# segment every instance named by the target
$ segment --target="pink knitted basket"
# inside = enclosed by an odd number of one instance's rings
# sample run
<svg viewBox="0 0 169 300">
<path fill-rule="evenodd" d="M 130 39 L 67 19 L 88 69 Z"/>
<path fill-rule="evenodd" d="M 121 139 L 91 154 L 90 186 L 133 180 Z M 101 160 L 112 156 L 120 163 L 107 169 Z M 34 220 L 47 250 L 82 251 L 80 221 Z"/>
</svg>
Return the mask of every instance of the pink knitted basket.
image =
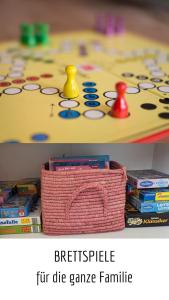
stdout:
<svg viewBox="0 0 169 300">
<path fill-rule="evenodd" d="M 126 172 L 125 168 L 115 162 L 110 162 L 111 168 L 102 170 L 98 169 L 71 171 L 49 171 L 47 164 L 42 167 L 42 190 L 41 194 L 42 200 L 42 207 L 43 229 L 44 233 L 56 235 L 86 233 L 93 233 L 113 231 L 123 229 L 125 226 L 124 216 L 125 200 Z"/>
</svg>

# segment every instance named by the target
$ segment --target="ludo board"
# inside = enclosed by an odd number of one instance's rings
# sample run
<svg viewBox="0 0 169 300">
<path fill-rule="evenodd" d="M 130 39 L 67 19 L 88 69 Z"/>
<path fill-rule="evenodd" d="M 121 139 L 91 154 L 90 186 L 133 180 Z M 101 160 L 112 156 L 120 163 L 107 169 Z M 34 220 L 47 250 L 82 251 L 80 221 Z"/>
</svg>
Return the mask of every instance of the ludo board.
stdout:
<svg viewBox="0 0 169 300">
<path fill-rule="evenodd" d="M 166 46 L 129 33 L 119 36 L 107 37 L 93 31 L 89 32 L 72 32 L 64 34 L 58 34 L 51 37 L 50 45 L 46 47 L 26 48 L 16 42 L 2 43 L 0 48 L 0 142 L 16 142 L 28 143 L 32 142 L 65 143 L 106 143 L 154 141 L 169 134 L 169 50 Z M 127 82 L 128 87 L 126 95 L 130 113 L 127 119 L 117 119 L 110 116 L 110 109 L 116 98 L 115 84 L 119 81 Z M 74 64 L 78 70 L 76 78 L 79 86 L 80 94 L 76 99 L 65 99 L 63 93 L 63 87 L 66 80 L 65 65 Z"/>
</svg>

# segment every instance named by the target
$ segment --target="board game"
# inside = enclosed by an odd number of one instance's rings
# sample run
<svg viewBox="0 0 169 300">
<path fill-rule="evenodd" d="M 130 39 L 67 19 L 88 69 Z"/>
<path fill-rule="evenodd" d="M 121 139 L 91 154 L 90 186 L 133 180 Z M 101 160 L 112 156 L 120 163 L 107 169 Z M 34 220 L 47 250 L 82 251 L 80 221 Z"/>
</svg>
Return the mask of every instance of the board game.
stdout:
<svg viewBox="0 0 169 300">
<path fill-rule="evenodd" d="M 130 33 L 108 37 L 94 31 L 83 31 L 58 34 L 51 36 L 49 45 L 30 48 L 23 46 L 16 42 L 1 43 L 0 52 L 0 142 L 23 143 L 35 143 L 39 142 L 56 143 L 98 143 L 139 142 L 154 142 L 169 135 L 169 47 Z M 126 82 L 127 86 L 126 98 L 129 108 L 129 116 L 124 119 L 113 118 L 109 113 L 117 95 L 115 84 L 120 81 Z M 76 99 L 68 99 L 64 97 L 63 88 L 66 80 L 65 67 L 70 64 L 76 66 L 78 71 L 76 77 L 80 94 Z"/>
<path fill-rule="evenodd" d="M 145 227 L 164 226 L 168 226 L 169 224 L 169 212 L 155 213 L 156 212 L 141 213 L 134 207 L 130 204 L 127 201 L 126 206 L 125 219 L 125 223 L 127 228 L 134 228 Z"/>
</svg>

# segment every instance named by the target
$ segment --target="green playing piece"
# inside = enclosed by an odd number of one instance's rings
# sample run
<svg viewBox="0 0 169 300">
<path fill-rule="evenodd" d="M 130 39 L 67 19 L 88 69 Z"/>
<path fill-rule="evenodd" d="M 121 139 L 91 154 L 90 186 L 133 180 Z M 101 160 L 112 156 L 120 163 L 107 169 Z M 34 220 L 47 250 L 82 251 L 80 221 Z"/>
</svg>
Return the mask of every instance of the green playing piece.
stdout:
<svg viewBox="0 0 169 300">
<path fill-rule="evenodd" d="M 29 47 L 32 47 L 36 46 L 37 42 L 36 43 L 35 30 L 34 25 L 30 24 L 22 23 L 21 26 L 21 35 L 20 39 L 21 43 Z"/>
<path fill-rule="evenodd" d="M 36 37 L 37 43 L 44 45 L 47 45 L 49 42 L 49 25 L 44 23 L 39 23 L 41 24 L 36 24 Z"/>
</svg>

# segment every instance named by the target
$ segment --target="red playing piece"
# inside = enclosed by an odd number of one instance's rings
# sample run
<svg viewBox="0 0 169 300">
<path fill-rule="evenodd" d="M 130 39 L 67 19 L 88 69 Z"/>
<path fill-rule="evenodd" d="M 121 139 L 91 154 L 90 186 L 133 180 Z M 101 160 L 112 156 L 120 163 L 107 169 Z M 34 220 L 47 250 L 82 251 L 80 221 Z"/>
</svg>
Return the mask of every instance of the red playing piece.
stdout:
<svg viewBox="0 0 169 300">
<path fill-rule="evenodd" d="M 125 94 L 127 87 L 127 85 L 123 82 L 118 82 L 116 85 L 117 96 L 116 100 L 113 105 L 111 111 L 111 115 L 112 117 L 121 118 L 127 118 L 129 113 L 128 112 L 128 106 L 125 98 Z"/>
</svg>

